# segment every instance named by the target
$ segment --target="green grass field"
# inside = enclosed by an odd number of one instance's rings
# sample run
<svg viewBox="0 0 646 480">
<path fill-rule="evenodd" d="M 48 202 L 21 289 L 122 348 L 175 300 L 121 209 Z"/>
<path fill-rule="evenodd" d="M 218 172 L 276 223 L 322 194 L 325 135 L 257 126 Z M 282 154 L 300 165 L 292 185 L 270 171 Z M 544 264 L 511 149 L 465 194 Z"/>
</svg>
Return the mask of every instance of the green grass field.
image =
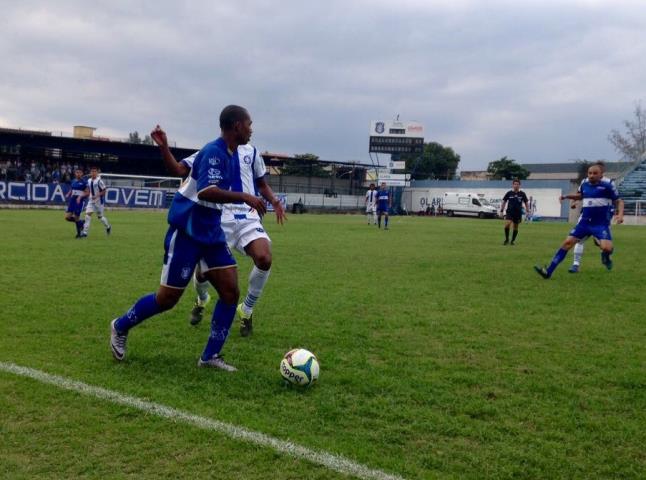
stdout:
<svg viewBox="0 0 646 480">
<path fill-rule="evenodd" d="M 493 220 L 393 217 L 388 233 L 364 224 L 364 217 L 351 215 L 291 216 L 284 228 L 267 221 L 274 248 L 273 273 L 254 315 L 254 336 L 242 339 L 235 327 L 224 349 L 225 358 L 240 369 L 234 375 L 195 367 L 209 331 L 208 321 L 194 328 L 187 323 L 193 297 L 189 292 L 175 309 L 148 321 L 131 332 L 127 362 L 115 364 L 109 351 L 109 321 L 126 311 L 139 296 L 157 289 L 166 227 L 164 213 L 108 212 L 114 231 L 108 239 L 96 219 L 87 240 L 74 240 L 73 225 L 62 221 L 62 211 L 0 211 L 0 361 L 30 367 L 241 426 L 317 450 L 342 455 L 367 466 L 407 478 L 645 478 L 646 472 L 646 327 L 644 291 L 646 227 L 615 226 L 615 270 L 606 272 L 592 243 L 588 243 L 580 275 L 567 274 L 570 255 L 548 282 L 532 271 L 532 264 L 548 262 L 570 227 L 564 224 L 523 224 L 516 247 L 502 247 L 502 222 Z M 120 477 L 155 478 L 332 479 L 346 476 L 274 451 L 0 371 L 0 478 L 91 478 Z M 319 384 L 305 392 L 283 386 L 277 368 L 284 352 L 302 346 L 318 354 L 322 368 Z M 245 290 L 250 261 L 242 257 L 240 264 L 241 290 Z"/>
</svg>

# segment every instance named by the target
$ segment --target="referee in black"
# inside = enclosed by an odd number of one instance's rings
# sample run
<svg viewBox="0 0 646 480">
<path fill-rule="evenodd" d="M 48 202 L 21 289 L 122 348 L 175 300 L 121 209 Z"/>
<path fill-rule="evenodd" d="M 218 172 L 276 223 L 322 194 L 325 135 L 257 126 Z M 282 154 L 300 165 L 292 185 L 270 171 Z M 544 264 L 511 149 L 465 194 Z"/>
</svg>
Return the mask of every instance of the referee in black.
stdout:
<svg viewBox="0 0 646 480">
<path fill-rule="evenodd" d="M 512 182 L 512 189 L 505 194 L 501 207 L 501 214 L 505 214 L 504 217 L 506 221 L 504 229 L 505 233 L 505 240 L 503 245 L 509 245 L 509 233 L 510 225 L 513 224 L 513 233 L 511 243 L 511 245 L 514 245 L 518 234 L 518 227 L 522 220 L 522 205 L 524 204 L 526 213 L 529 211 L 528 198 L 524 192 L 520 190 L 520 180 L 514 179 Z M 507 206 L 506 215 L 505 212 L 505 207 Z"/>
</svg>

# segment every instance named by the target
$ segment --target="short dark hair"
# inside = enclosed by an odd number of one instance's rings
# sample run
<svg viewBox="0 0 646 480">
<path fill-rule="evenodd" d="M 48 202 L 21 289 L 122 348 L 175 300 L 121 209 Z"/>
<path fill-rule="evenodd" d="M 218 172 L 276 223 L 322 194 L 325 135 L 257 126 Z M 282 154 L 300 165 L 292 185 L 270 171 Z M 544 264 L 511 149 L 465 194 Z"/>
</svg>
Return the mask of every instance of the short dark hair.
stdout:
<svg viewBox="0 0 646 480">
<path fill-rule="evenodd" d="M 606 165 L 604 161 L 600 160 L 598 160 L 591 164 L 590 166 L 597 166 L 603 171 L 601 172 L 605 172 L 606 168 Z"/>
<path fill-rule="evenodd" d="M 520 179 L 516 178 L 515 177 L 512 181 L 512 183 L 516 183 L 516 182 L 520 184 L 521 183 Z"/>
<path fill-rule="evenodd" d="M 249 114 L 246 109 L 240 106 L 236 105 L 229 105 L 224 108 L 221 113 L 219 118 L 220 128 L 224 131 L 228 131 L 234 128 L 235 122 L 243 121 L 250 118 Z"/>
<path fill-rule="evenodd" d="M 90 166 L 90 170 L 97 170 L 98 172 L 99 168 L 99 167 L 95 165 L 91 165 L 93 166 Z M 80 171 L 80 168 L 79 169 Z"/>
</svg>

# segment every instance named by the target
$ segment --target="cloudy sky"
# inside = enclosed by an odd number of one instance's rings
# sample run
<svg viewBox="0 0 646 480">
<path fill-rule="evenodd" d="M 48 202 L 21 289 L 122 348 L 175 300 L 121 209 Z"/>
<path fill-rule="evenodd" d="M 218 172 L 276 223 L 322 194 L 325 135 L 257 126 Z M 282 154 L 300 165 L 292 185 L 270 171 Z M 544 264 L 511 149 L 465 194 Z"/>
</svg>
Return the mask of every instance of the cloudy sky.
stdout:
<svg viewBox="0 0 646 480">
<path fill-rule="evenodd" d="M 578 158 L 616 160 L 617 156 L 607 139 L 608 132 L 632 116 L 636 100 L 646 101 L 646 1 L 608 0 L 529 1 L 328 0 L 324 2 L 239 0 L 197 1 L 0 1 L 0 126 L 71 131 L 73 124 L 96 126 L 98 135 L 124 137 L 131 131 L 146 132 L 159 122 L 179 146 L 199 147 L 217 135 L 217 118 L 222 107 L 233 102 L 248 107 L 254 119 L 253 143 L 263 150 L 288 153 L 317 153 L 323 159 L 370 162 L 367 150 L 370 121 L 396 117 L 424 123 L 426 139 L 452 147 L 462 156 L 461 169 L 485 169 L 488 162 L 506 155 L 522 163 L 555 162 Z"/>
</svg>

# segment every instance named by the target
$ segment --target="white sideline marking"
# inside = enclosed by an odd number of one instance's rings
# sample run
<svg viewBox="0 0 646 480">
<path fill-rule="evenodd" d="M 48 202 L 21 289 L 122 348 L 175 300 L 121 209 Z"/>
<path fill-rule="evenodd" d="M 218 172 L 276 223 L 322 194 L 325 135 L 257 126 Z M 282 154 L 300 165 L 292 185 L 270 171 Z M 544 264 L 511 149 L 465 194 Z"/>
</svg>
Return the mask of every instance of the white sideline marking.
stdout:
<svg viewBox="0 0 646 480">
<path fill-rule="evenodd" d="M 143 400 L 114 391 L 91 385 L 34 369 L 10 363 L 0 362 L 0 370 L 17 375 L 30 378 L 46 384 L 50 384 L 62 389 L 74 391 L 82 394 L 140 410 L 155 415 L 192 425 L 202 429 L 218 432 L 232 438 L 271 448 L 279 452 L 298 458 L 304 459 L 340 473 L 363 479 L 386 480 L 404 480 L 400 476 L 373 469 L 343 457 L 322 451 L 317 451 L 255 431 L 228 423 L 196 415 L 167 406 Z"/>
</svg>

